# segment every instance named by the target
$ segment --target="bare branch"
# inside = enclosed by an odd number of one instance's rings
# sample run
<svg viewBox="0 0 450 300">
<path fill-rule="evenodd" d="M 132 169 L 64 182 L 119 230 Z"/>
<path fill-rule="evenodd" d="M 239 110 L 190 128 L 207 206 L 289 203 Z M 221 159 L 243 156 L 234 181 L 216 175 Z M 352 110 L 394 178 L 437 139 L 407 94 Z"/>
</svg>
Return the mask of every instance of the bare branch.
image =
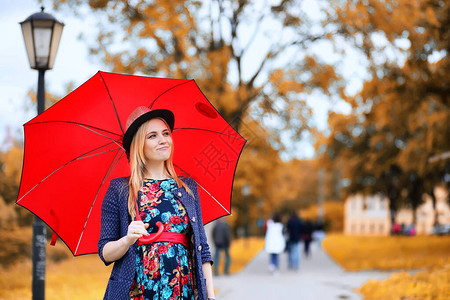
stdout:
<svg viewBox="0 0 450 300">
<path fill-rule="evenodd" d="M 254 82 L 261 72 L 263 68 L 267 61 L 271 59 L 270 54 L 270 50 L 268 55 L 266 55 L 266 56 L 261 63 L 258 69 L 252 77 L 248 82 L 247 84 L 248 88 L 253 88 Z"/>
<path fill-rule="evenodd" d="M 231 27 L 231 39 L 229 47 L 230 47 L 232 57 L 234 58 L 237 64 L 238 72 L 238 80 L 239 86 L 242 86 L 242 70 L 241 63 L 242 55 L 242 50 L 236 49 L 235 46 L 235 41 L 237 41 L 238 40 L 237 35 L 237 29 L 239 25 L 239 18 L 245 7 L 248 3 L 248 1 L 244 0 L 239 0 L 239 4 L 237 9 L 234 11 L 232 16 L 229 20 Z"/>
<path fill-rule="evenodd" d="M 245 53 L 249 48 L 255 39 L 260 30 L 260 27 L 262 23 L 266 16 L 263 14 L 258 18 L 257 22 L 256 27 L 251 37 L 246 45 L 243 49 L 240 54 L 241 56 L 245 54 Z"/>
</svg>

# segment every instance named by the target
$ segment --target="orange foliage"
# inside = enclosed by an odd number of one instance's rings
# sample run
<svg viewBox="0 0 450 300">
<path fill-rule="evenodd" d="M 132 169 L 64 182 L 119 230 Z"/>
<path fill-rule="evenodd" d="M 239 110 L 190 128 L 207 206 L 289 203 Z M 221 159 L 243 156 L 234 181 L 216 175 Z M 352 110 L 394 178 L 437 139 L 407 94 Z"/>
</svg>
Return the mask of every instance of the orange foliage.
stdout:
<svg viewBox="0 0 450 300">
<path fill-rule="evenodd" d="M 449 133 L 450 109 L 448 99 L 450 60 L 448 55 L 443 54 L 450 46 L 450 38 L 448 34 L 449 10 L 449 3 L 444 1 L 415 1 L 403 0 L 397 1 L 370 0 L 366 1 L 333 2 L 329 16 L 348 40 L 355 44 L 367 60 L 370 78 L 356 96 L 346 99 L 352 105 L 353 111 L 349 116 L 330 114 L 329 123 L 332 133 L 328 138 L 320 142 L 327 145 L 326 155 L 329 165 L 338 163 L 346 167 L 345 177 L 351 180 L 350 190 L 373 192 L 382 191 L 388 194 L 387 186 L 393 186 L 392 181 L 382 179 L 392 166 L 399 166 L 401 173 L 396 179 L 404 185 L 410 174 L 418 176 L 423 183 L 423 189 L 430 189 L 440 181 L 447 162 L 441 161 L 431 164 L 428 159 L 435 155 L 447 152 L 450 147 Z"/>
<path fill-rule="evenodd" d="M 244 123 L 242 134 L 248 141 L 241 155 L 238 165 L 233 186 L 232 203 L 232 215 L 230 218 L 230 225 L 235 228 L 242 227 L 246 224 L 254 225 L 256 219 L 263 217 L 271 211 L 272 211 L 276 200 L 271 197 L 274 193 L 275 186 L 267 183 L 274 182 L 276 178 L 276 173 L 272 171 L 277 169 L 281 163 L 278 152 L 267 145 L 270 134 L 262 128 L 254 120 Z M 243 190 L 244 186 L 249 186 L 251 194 L 247 196 L 243 195 Z M 258 177 L 253 175 L 258 173 Z M 255 231 L 251 227 L 250 231 Z"/>
<path fill-rule="evenodd" d="M 330 201 L 326 201 L 323 206 L 324 212 L 324 219 L 327 226 L 327 231 L 332 232 L 342 232 L 343 228 L 344 210 L 344 205 L 342 202 Z M 302 219 L 313 220 L 317 220 L 319 209 L 317 204 L 315 204 L 301 210 L 299 214 Z"/>
<path fill-rule="evenodd" d="M 343 91 L 343 82 L 332 66 L 325 63 L 318 58 L 314 58 L 314 67 L 310 68 L 308 52 L 311 46 L 328 39 L 334 30 L 318 21 L 324 32 L 310 33 L 311 23 L 299 0 L 283 2 L 278 5 L 265 4 L 261 6 L 260 1 L 166 1 L 162 0 L 129 2 L 125 0 L 105 1 L 53 0 L 55 7 L 66 6 L 78 10 L 81 5 L 88 5 L 101 21 L 96 28 L 97 40 L 92 43 L 91 53 L 100 56 L 114 72 L 133 73 L 180 78 L 195 78 L 198 84 L 225 119 L 238 130 L 247 113 L 251 111 L 252 118 L 275 131 L 281 128 L 293 129 L 296 133 L 292 139 L 300 139 L 302 130 L 308 130 L 307 124 L 312 115 L 305 100 L 308 93 L 318 92 L 329 95 Z M 280 128 L 261 123 L 262 119 L 270 116 L 279 117 Z M 286 36 L 290 38 L 274 38 Z"/>
<path fill-rule="evenodd" d="M 263 249 L 264 245 L 264 239 L 260 238 L 251 237 L 246 239 L 237 239 L 232 241 L 230 248 L 230 261 L 231 259 L 230 268 L 230 274 L 239 273 L 247 264 L 250 261 Z M 223 272 L 224 258 L 222 257 L 220 266 L 218 271 Z"/>
<path fill-rule="evenodd" d="M 347 236 L 334 234 L 328 236 L 323 243 L 323 247 L 331 257 L 345 269 L 349 271 L 355 271 L 376 269 L 383 270 L 396 270 L 394 269 L 410 270 L 426 268 L 432 269 L 440 267 L 450 263 L 450 236 L 416 236 L 412 237 L 406 236 Z"/>
<path fill-rule="evenodd" d="M 0 243 L 2 246 L 0 249 L 0 266 L 5 267 L 12 265 L 18 261 L 26 259 L 31 257 L 31 251 L 32 229 L 31 227 L 26 227 L 24 228 L 18 227 L 13 224 L 2 224 L 4 225 L 0 230 Z"/>
<path fill-rule="evenodd" d="M 12 179 L 17 185 L 20 183 L 20 179 L 22 171 L 22 169 L 23 147 L 17 143 L 14 143 L 13 147 L 10 148 L 6 153 L 2 154 L 0 158 L 4 165 L 4 176 Z"/>
<path fill-rule="evenodd" d="M 17 215 L 13 205 L 5 203 L 5 201 L 1 195 L 0 196 L 0 228 L 6 227 L 9 224 L 15 224 L 16 222 Z"/>
<path fill-rule="evenodd" d="M 107 283 L 112 266 L 105 267 L 97 255 L 88 255 L 70 259 L 57 263 L 48 260 L 46 271 L 46 299 L 52 300 L 61 299 L 81 299 L 85 300 L 92 299 L 101 299 L 105 291 Z M 0 299 L 27 299 L 31 298 L 31 261 L 26 258 L 8 269 L 0 268 Z"/>
<path fill-rule="evenodd" d="M 423 271 L 415 274 L 410 274 L 406 272 L 393 273 L 388 279 L 378 281 L 370 280 L 361 287 L 357 291 L 362 294 L 365 300 L 392 299 L 402 300 L 400 299 L 435 300 L 446 300 L 450 298 L 450 264 L 447 264 L 432 270 Z"/>
<path fill-rule="evenodd" d="M 281 69 L 275 69 L 271 74 L 269 79 L 272 83 L 278 87 L 279 91 L 280 94 L 285 95 L 289 93 L 290 92 L 300 93 L 304 91 L 304 83 L 298 81 L 295 76 L 296 75 L 291 72 L 285 72 Z"/>
<path fill-rule="evenodd" d="M 407 299 L 435 299 L 442 300 L 450 298 L 450 236 L 420 236 L 410 237 L 400 236 L 378 237 L 363 237 L 336 235 L 327 235 L 322 245 L 329 255 L 341 265 L 344 269 L 352 271 L 380 269 L 381 270 L 416 270 L 421 269 L 422 271 L 411 274 L 405 271 L 393 273 L 387 280 L 370 280 L 357 290 L 367 300 L 390 299 L 396 300 Z"/>
</svg>

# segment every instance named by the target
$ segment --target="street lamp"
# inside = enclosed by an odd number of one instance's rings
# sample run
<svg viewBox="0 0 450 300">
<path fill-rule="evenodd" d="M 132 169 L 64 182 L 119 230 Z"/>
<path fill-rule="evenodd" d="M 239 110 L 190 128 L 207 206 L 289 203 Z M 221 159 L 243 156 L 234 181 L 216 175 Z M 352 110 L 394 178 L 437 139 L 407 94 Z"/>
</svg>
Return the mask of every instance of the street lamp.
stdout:
<svg viewBox="0 0 450 300">
<path fill-rule="evenodd" d="M 241 192 L 244 197 L 244 204 L 246 217 L 245 224 L 245 237 L 248 237 L 249 233 L 249 202 L 249 198 L 251 194 L 251 188 L 250 184 L 245 184 L 242 188 Z"/>
<path fill-rule="evenodd" d="M 64 24 L 60 22 L 51 15 L 44 12 L 44 7 L 41 7 L 41 11 L 30 16 L 24 21 L 20 23 L 21 25 L 26 48 L 31 68 L 39 70 L 42 69 L 47 70 L 52 69 L 61 37 Z"/>
<path fill-rule="evenodd" d="M 24 21 L 20 23 L 24 39 L 26 49 L 31 69 L 38 69 L 37 110 L 38 115 L 45 110 L 45 87 L 44 76 L 46 70 L 52 69 L 61 37 L 64 24 L 55 19 L 52 15 L 44 12 L 44 7 L 41 7 L 41 12 L 35 13 L 30 16 Z M 41 219 L 36 216 L 33 226 L 32 283 L 32 300 L 45 300 L 45 279 L 46 257 L 46 229 L 45 225 Z"/>
<path fill-rule="evenodd" d="M 325 175 L 326 175 L 324 167 L 320 167 L 318 173 L 318 212 L 317 221 L 323 225 L 325 212 L 324 208 L 325 188 Z"/>
</svg>

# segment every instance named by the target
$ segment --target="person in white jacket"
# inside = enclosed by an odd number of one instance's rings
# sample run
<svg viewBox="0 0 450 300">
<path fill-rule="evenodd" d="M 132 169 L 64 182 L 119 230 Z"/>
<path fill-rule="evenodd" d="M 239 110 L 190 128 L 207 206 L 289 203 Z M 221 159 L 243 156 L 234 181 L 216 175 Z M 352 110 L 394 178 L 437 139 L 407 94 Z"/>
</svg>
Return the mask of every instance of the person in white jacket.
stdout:
<svg viewBox="0 0 450 300">
<path fill-rule="evenodd" d="M 278 274 L 279 270 L 279 254 L 284 252 L 285 246 L 285 239 L 283 235 L 283 225 L 280 218 L 279 214 L 275 213 L 272 218 L 267 221 L 267 227 L 265 239 L 265 248 L 266 252 L 270 254 L 270 259 L 269 270 L 275 274 Z"/>
</svg>

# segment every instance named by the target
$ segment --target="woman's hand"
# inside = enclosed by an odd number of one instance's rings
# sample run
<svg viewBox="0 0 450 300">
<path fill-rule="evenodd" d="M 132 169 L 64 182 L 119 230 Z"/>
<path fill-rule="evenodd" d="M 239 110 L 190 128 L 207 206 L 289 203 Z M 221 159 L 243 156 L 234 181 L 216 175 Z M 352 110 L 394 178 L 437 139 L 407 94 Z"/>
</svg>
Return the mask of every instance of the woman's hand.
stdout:
<svg viewBox="0 0 450 300">
<path fill-rule="evenodd" d="M 127 234 L 125 237 L 127 244 L 131 245 L 135 243 L 138 239 L 145 235 L 148 235 L 147 228 L 149 227 L 149 223 L 145 224 L 141 221 L 133 221 L 129 224 Z"/>
<path fill-rule="evenodd" d="M 149 235 L 146 229 L 149 227 L 149 224 L 145 224 L 141 221 L 134 221 L 129 224 L 127 234 L 118 240 L 109 242 L 104 246 L 103 251 L 103 257 L 106 262 L 112 262 L 117 260 L 121 258 L 127 252 L 131 245 L 135 243 L 139 238 L 145 235 Z"/>
</svg>

